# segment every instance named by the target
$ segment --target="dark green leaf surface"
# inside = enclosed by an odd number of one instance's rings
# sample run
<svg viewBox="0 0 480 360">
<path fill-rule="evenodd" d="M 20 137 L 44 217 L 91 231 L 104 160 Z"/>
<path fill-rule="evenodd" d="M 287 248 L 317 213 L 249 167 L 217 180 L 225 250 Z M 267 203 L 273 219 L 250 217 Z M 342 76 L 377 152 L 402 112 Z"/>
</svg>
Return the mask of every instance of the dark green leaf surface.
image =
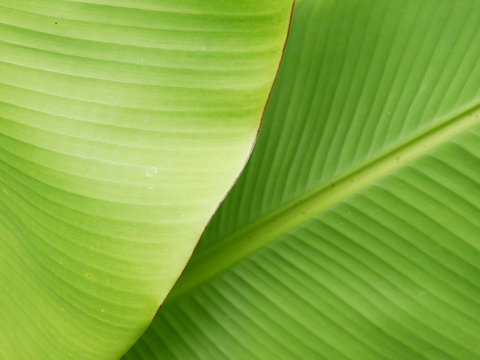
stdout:
<svg viewBox="0 0 480 360">
<path fill-rule="evenodd" d="M 125 359 L 380 359 L 480 359 L 480 1 L 459 1 L 299 0 L 296 5 L 286 52 L 264 119 L 257 145 L 247 168 L 208 227 L 189 265 L 143 338 L 126 354 Z"/>
<path fill-rule="evenodd" d="M 241 170 L 251 149 L 283 49 L 291 13 L 292 0 L 161 0 L 0 0 L 0 359 L 118 359 L 142 334 L 183 268 L 207 222 Z"/>
</svg>

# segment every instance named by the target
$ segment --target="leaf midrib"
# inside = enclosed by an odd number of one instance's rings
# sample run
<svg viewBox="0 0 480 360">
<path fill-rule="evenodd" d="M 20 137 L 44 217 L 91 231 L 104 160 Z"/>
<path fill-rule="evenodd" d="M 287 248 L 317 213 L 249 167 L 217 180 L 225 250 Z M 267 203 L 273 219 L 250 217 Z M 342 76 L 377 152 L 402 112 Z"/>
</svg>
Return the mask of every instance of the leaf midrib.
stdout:
<svg viewBox="0 0 480 360">
<path fill-rule="evenodd" d="M 277 210 L 265 215 L 248 226 L 230 235 L 225 241 L 189 262 L 181 277 L 165 301 L 169 301 L 195 287 L 212 277 L 226 270 L 245 258 L 324 211 L 334 206 L 350 196 L 369 186 L 378 180 L 413 161 L 459 134 L 476 125 L 480 124 L 480 104 L 474 104 L 436 124 L 420 133 L 416 134 L 388 151 L 368 161 L 361 166 L 333 180 L 315 188 L 302 196 L 291 201 Z"/>
</svg>

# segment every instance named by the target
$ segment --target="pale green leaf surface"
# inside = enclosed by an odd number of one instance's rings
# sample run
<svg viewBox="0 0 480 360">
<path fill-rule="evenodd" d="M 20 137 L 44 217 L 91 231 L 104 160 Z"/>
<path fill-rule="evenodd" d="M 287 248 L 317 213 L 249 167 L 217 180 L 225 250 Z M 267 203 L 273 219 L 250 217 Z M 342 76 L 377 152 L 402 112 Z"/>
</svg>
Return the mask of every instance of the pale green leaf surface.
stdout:
<svg viewBox="0 0 480 360">
<path fill-rule="evenodd" d="M 480 359 L 480 1 L 456 1 L 299 0 L 295 6 L 293 22 L 282 65 L 264 118 L 257 144 L 244 173 L 218 211 L 201 240 L 189 265 L 144 336 L 124 358 L 129 359 L 410 359 Z"/>
<path fill-rule="evenodd" d="M 108 0 L 82 1 L 54 0 L 0 0 L 0 359 L 118 359 L 142 334 L 183 268 L 207 222 L 243 167 L 250 152 L 280 59 L 288 29 L 292 0 L 243 0 L 234 2 L 221 0 Z"/>
</svg>

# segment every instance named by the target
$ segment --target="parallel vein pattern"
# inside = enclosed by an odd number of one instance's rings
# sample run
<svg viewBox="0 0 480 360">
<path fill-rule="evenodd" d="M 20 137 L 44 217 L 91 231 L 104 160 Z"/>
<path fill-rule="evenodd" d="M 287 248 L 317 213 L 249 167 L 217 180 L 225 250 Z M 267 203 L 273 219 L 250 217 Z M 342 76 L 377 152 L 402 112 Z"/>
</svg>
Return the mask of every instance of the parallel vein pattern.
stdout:
<svg viewBox="0 0 480 360">
<path fill-rule="evenodd" d="M 237 176 L 250 152 L 280 59 L 290 20 L 292 0 L 193 1 L 147 0 L 138 1 L 0 0 L 0 359 L 114 359 L 120 357 L 143 332 L 183 268 L 207 222 Z"/>
<path fill-rule="evenodd" d="M 478 1 L 333 1 L 299 0 L 296 6 L 286 53 L 264 119 L 257 145 L 246 169 L 205 232 L 187 269 L 144 337 L 126 354 L 125 359 L 299 359 L 480 359 L 480 122 L 479 118 L 480 38 L 480 10 Z"/>
</svg>

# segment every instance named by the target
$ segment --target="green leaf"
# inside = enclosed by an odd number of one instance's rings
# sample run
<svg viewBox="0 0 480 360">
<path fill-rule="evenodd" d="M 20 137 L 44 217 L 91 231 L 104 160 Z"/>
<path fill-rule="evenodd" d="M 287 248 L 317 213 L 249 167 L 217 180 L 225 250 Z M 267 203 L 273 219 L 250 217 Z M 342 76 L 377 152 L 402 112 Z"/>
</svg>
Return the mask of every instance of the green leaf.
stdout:
<svg viewBox="0 0 480 360">
<path fill-rule="evenodd" d="M 166 295 L 180 274 L 204 228 L 240 171 L 249 155 L 278 65 L 288 29 L 292 0 L 161 0 L 0 0 L 0 359 L 118 359 L 143 333 Z"/>
<path fill-rule="evenodd" d="M 343 359 L 480 359 L 480 1 L 390 0 L 300 0 L 295 6 L 293 23 L 284 58 L 253 155 L 239 181 L 220 208 L 202 238 L 189 265 L 143 338 L 126 354 L 125 359 Z"/>
</svg>

